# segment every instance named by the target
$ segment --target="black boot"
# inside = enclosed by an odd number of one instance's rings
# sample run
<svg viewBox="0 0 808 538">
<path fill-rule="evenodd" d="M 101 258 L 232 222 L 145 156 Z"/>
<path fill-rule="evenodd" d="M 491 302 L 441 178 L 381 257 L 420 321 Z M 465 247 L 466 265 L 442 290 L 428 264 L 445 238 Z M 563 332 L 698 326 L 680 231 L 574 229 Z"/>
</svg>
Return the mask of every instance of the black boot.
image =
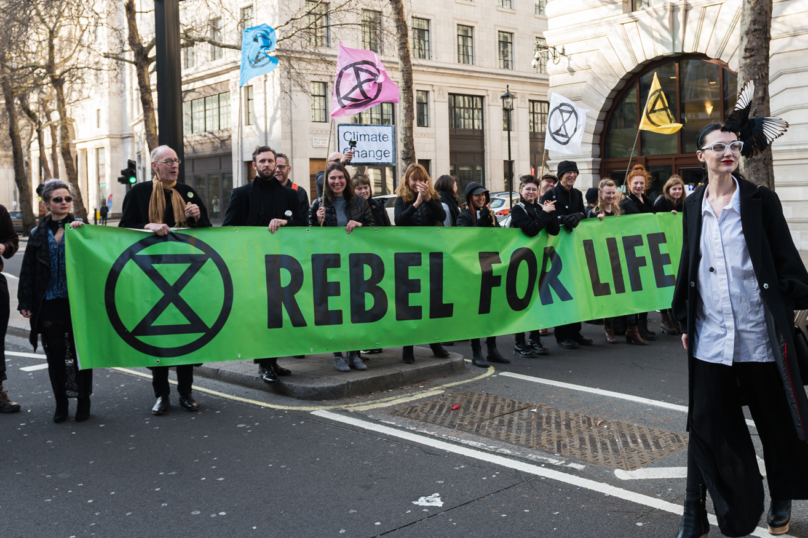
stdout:
<svg viewBox="0 0 808 538">
<path fill-rule="evenodd" d="M 486 342 L 487 348 L 487 353 L 486 360 L 490 362 L 508 364 L 512 361 L 508 359 L 501 355 L 496 346 L 496 341 L 495 337 L 489 337 Z"/>
<path fill-rule="evenodd" d="M 684 506 L 684 511 L 677 535 L 677 538 L 703 538 L 707 536 L 709 532 L 709 523 L 706 508 L 706 493 L 702 487 L 701 499 L 696 500 L 686 500 Z"/>
<path fill-rule="evenodd" d="M 534 357 L 534 351 L 531 346 L 526 343 L 525 338 L 525 334 L 520 332 L 515 335 L 516 343 L 515 341 L 514 351 L 518 356 L 527 357 Z"/>
<path fill-rule="evenodd" d="M 277 362 L 277 358 L 272 360 L 271 365 L 270 363 L 271 368 L 276 375 L 277 376 L 288 376 L 293 375 L 291 371 L 278 365 Z"/>
<path fill-rule="evenodd" d="M 473 339 L 469 342 L 471 342 L 472 353 L 473 355 L 472 360 L 472 364 L 479 367 L 483 368 L 487 368 L 491 365 L 483 358 L 481 351 L 481 345 L 479 339 Z"/>
<path fill-rule="evenodd" d="M 68 415 L 69 402 L 68 398 L 63 396 L 62 397 L 56 396 L 56 409 L 53 418 L 54 423 L 62 423 L 67 419 Z"/>
<path fill-rule="evenodd" d="M 402 349 L 402 359 L 404 363 L 411 364 L 415 362 L 413 346 L 404 346 Z"/>
<path fill-rule="evenodd" d="M 90 414 L 90 400 L 89 395 L 88 397 L 78 398 L 77 409 L 75 417 L 76 422 L 81 422 L 85 421 L 89 418 Z"/>
<path fill-rule="evenodd" d="M 429 344 L 434 356 L 438 358 L 447 358 L 451 355 L 439 344 Z"/>
<path fill-rule="evenodd" d="M 526 343 L 533 349 L 534 353 L 538 356 L 548 355 L 549 351 L 543 344 L 540 337 L 540 331 L 530 331 L 530 337 Z"/>
<path fill-rule="evenodd" d="M 638 315 L 638 324 L 639 332 L 643 339 L 649 341 L 656 341 L 656 333 L 652 331 L 648 328 L 647 313 L 643 313 Z"/>
<path fill-rule="evenodd" d="M 275 383 L 279 381 L 278 377 L 274 371 L 272 367 L 272 362 L 259 364 L 259 376 L 264 382 L 269 383 Z"/>
<path fill-rule="evenodd" d="M 767 516 L 768 530 L 771 535 L 780 535 L 785 534 L 789 531 L 789 527 L 791 514 L 791 500 L 783 501 L 772 499 L 769 511 Z"/>
</svg>

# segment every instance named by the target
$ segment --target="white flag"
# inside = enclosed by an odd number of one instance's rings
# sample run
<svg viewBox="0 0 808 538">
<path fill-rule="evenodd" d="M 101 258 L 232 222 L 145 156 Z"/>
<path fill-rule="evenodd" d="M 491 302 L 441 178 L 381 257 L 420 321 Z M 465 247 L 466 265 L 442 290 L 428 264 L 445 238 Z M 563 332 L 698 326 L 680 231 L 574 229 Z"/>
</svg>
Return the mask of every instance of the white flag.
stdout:
<svg viewBox="0 0 808 538">
<path fill-rule="evenodd" d="M 557 93 L 553 93 L 550 101 L 545 142 L 545 149 L 567 154 L 579 154 L 581 149 L 581 143 L 586 122 L 586 116 L 589 110 L 578 108 L 573 102 Z"/>
</svg>

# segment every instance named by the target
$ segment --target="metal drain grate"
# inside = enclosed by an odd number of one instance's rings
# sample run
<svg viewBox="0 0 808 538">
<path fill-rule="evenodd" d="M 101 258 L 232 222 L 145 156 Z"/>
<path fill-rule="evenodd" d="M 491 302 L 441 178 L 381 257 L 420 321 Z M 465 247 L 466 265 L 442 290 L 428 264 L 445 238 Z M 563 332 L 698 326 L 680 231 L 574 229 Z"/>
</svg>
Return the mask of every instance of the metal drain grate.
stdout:
<svg viewBox="0 0 808 538">
<path fill-rule="evenodd" d="M 686 448 L 688 436 L 652 428 L 598 418 L 553 408 L 542 404 L 531 404 L 484 393 L 464 392 L 394 410 L 395 415 L 549 452 L 589 463 L 628 471 L 637 469 Z"/>
</svg>

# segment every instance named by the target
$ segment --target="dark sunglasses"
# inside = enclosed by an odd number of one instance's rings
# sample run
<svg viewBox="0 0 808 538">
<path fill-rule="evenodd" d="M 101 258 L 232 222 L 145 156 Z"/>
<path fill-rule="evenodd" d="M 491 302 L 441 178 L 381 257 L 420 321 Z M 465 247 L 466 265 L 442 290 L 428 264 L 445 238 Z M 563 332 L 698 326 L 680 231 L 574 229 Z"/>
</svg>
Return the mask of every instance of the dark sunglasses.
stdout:
<svg viewBox="0 0 808 538">
<path fill-rule="evenodd" d="M 61 203 L 64 201 L 68 203 L 71 203 L 73 199 L 71 196 L 67 196 L 63 197 L 59 196 L 60 197 L 55 197 L 51 199 L 52 204 L 53 203 Z"/>
</svg>

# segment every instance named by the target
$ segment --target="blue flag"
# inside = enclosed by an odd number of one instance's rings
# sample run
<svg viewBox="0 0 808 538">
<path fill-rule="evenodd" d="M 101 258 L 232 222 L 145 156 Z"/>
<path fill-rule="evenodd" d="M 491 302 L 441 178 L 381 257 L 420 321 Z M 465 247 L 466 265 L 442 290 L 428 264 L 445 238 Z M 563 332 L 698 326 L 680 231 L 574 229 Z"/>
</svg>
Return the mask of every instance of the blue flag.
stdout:
<svg viewBox="0 0 808 538">
<path fill-rule="evenodd" d="M 279 60 L 273 56 L 269 55 L 269 51 L 275 51 L 276 35 L 274 29 L 266 24 L 258 25 L 243 30 L 240 78 L 240 87 L 244 86 L 253 77 L 271 72 L 277 67 Z"/>
</svg>

